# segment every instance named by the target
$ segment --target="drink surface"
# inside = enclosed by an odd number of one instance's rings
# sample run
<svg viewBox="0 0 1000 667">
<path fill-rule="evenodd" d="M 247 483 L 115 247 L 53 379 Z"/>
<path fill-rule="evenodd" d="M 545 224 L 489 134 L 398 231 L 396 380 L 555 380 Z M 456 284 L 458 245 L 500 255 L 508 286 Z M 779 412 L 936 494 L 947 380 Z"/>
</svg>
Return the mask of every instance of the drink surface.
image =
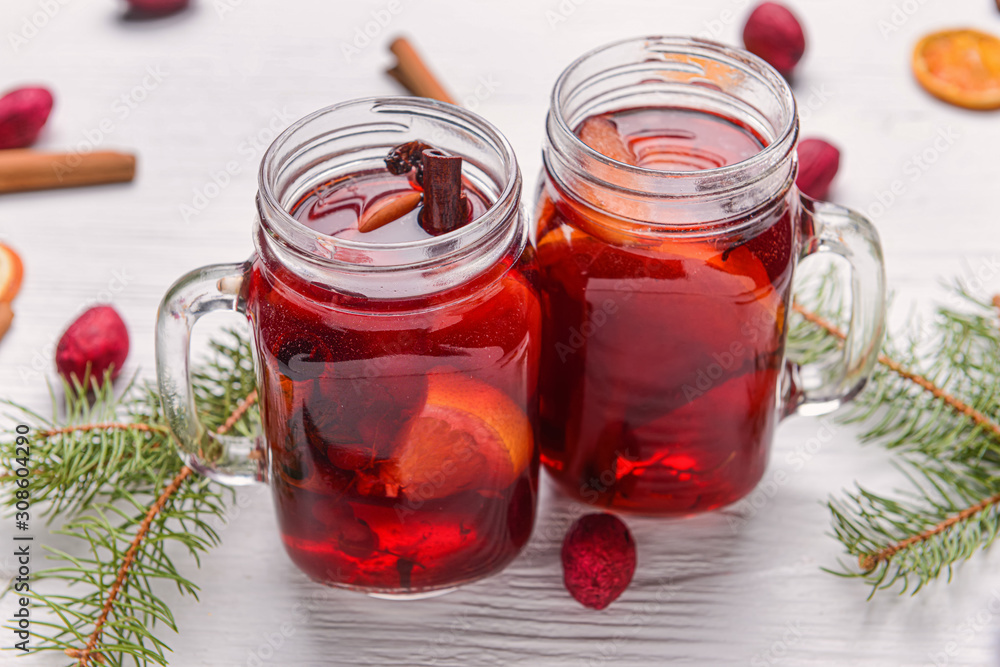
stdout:
<svg viewBox="0 0 1000 667">
<path fill-rule="evenodd" d="M 638 235 L 626 231 L 606 209 L 629 212 L 612 191 L 567 195 L 548 174 L 538 208 L 538 251 L 545 321 L 540 389 L 543 461 L 562 488 L 582 501 L 632 511 L 670 514 L 703 511 L 731 503 L 749 492 L 761 477 L 778 414 L 778 398 L 784 367 L 784 333 L 792 270 L 797 252 L 793 210 L 785 197 L 753 213 L 754 219 L 732 220 L 734 232 L 712 236 L 680 233 Z M 583 141 L 606 155 L 643 167 L 668 171 L 694 171 L 733 164 L 759 153 L 765 142 L 733 120 L 688 109 L 634 109 L 588 119 L 576 131 Z M 636 208 L 634 218 L 656 225 L 669 222 L 669 206 Z"/>
<path fill-rule="evenodd" d="M 541 315 L 532 252 L 519 256 L 506 256 L 489 274 L 433 297 L 381 304 L 376 311 L 344 307 L 343 296 L 324 286 L 304 282 L 267 256 L 257 259 L 252 274 L 250 311 L 256 324 L 263 424 L 282 540 L 293 561 L 318 582 L 391 594 L 413 594 L 454 586 L 496 572 L 516 555 L 531 534 L 537 490 L 538 452 L 533 438 Z M 306 226 L 334 236 L 390 243 L 429 237 L 414 220 L 401 219 L 361 236 L 356 229 L 363 207 L 387 195 L 409 188 L 407 179 L 383 172 L 361 172 L 333 187 L 326 183 L 290 209 Z M 486 198 L 468 189 L 474 216 L 486 209 Z"/>
<path fill-rule="evenodd" d="M 635 157 L 637 166 L 662 171 L 697 171 L 722 167 L 740 162 L 759 153 L 765 144 L 746 127 L 729 118 L 694 110 L 671 108 L 640 108 L 621 111 L 603 116 L 615 126 Z"/>
<path fill-rule="evenodd" d="M 420 208 L 407 213 L 393 222 L 378 229 L 363 233 L 358 230 L 358 220 L 365 212 L 386 199 L 398 195 L 421 191 L 408 175 L 393 175 L 382 169 L 354 173 L 320 185 L 315 188 L 292 207 L 290 213 L 306 226 L 323 234 L 340 239 L 373 243 L 398 243 L 423 240 L 433 237 L 420 226 L 418 219 Z M 489 207 L 489 200 L 466 179 L 462 184 L 469 199 L 469 220 L 479 218 Z"/>
</svg>

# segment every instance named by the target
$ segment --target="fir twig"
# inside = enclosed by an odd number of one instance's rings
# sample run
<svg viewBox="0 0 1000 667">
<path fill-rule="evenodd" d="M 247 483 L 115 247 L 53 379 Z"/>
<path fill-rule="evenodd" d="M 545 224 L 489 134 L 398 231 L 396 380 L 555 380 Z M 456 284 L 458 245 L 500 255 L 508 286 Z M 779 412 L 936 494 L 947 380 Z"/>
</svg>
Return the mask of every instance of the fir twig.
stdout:
<svg viewBox="0 0 1000 667">
<path fill-rule="evenodd" d="M 890 545 L 873 554 L 863 554 L 859 559 L 859 566 L 866 571 L 871 571 L 881 564 L 888 561 L 897 553 L 929 540 L 962 522 L 971 518 L 1000 502 L 1000 493 L 963 510 L 923 532 Z"/>
<path fill-rule="evenodd" d="M 229 431 L 246 413 L 255 403 L 257 398 L 257 391 L 255 388 L 246 398 L 242 400 L 236 408 L 223 424 L 216 429 L 217 434 L 222 435 Z"/>
<path fill-rule="evenodd" d="M 136 423 L 105 422 L 105 423 L 86 424 L 76 425 L 42 431 L 36 435 L 41 438 L 47 438 L 59 435 L 78 433 L 83 433 L 98 430 L 131 430 L 166 433 L 169 431 L 165 426 Z"/>
<path fill-rule="evenodd" d="M 948 393 L 923 376 L 907 370 L 900 364 L 883 353 L 879 353 L 877 361 L 901 377 L 917 385 L 958 412 L 967 416 L 977 424 L 988 429 L 1000 438 L 1000 425 L 989 419 L 980 412 L 954 396 Z M 793 305 L 793 310 L 802 316 L 806 321 L 825 329 L 828 333 L 841 340 L 846 339 L 846 334 L 838 327 L 819 315 L 806 308 L 796 301 Z M 999 296 L 994 298 L 995 301 L 1000 300 Z"/>
<path fill-rule="evenodd" d="M 929 335 L 887 341 L 868 391 L 864 392 L 844 420 L 866 424 L 862 439 L 877 442 L 900 453 L 898 463 L 911 487 L 888 497 L 863 488 L 829 501 L 835 535 L 856 558 L 860 571 L 846 565 L 836 574 L 863 578 L 872 585 L 872 593 L 901 581 L 903 592 L 915 578 L 914 592 L 964 559 L 989 546 L 1000 532 L 1000 429 L 995 416 L 999 414 L 1000 336 L 995 308 L 1000 308 L 1000 296 L 987 303 L 974 298 L 960 285 L 954 288 L 964 308 L 940 308 Z M 844 339 L 843 331 L 833 321 L 843 319 L 839 296 L 830 278 L 821 282 L 813 298 L 817 305 L 812 310 L 798 303 L 793 308 L 807 324 L 796 328 L 795 335 L 815 346 L 817 332 L 827 336 L 825 350 Z M 920 353 L 921 344 L 933 353 Z"/>
<path fill-rule="evenodd" d="M 99 615 L 95 622 L 95 626 L 83 650 L 65 649 L 68 656 L 78 658 L 79 667 L 87 667 L 92 657 L 102 663 L 105 662 L 102 655 L 94 651 L 101 637 L 103 628 L 114 606 L 119 593 L 126 582 L 131 567 L 134 562 L 140 546 L 148 533 L 153 521 L 162 510 L 167 501 L 174 496 L 193 471 L 185 465 L 160 495 L 146 513 L 132 542 L 121 563 L 115 580 Z"/>
<path fill-rule="evenodd" d="M 118 593 L 126 581 L 131 566 L 142 542 L 148 533 L 152 522 L 162 510 L 167 501 L 175 495 L 181 486 L 193 472 L 188 466 L 184 466 L 159 496 L 147 512 L 119 568 L 117 576 L 85 648 L 81 650 L 73 649 L 66 649 L 66 654 L 71 657 L 78 658 L 79 667 L 87 667 L 91 657 L 103 663 L 103 656 L 93 651 L 100 638 L 103 626 L 114 605 Z M 216 429 L 217 434 L 223 435 L 233 427 L 256 401 L 257 393 L 254 389 L 237 407 L 221 426 Z M 90 430 L 97 428 L 129 428 L 147 426 L 140 424 L 104 424 L 57 430 L 63 432 Z M 48 431 L 45 436 L 53 435 L 57 431 Z"/>
<path fill-rule="evenodd" d="M 173 582 L 181 592 L 197 596 L 197 586 L 179 572 L 167 547 L 180 544 L 196 560 L 219 539 L 209 520 L 224 518 L 228 492 L 191 473 L 178 457 L 154 388 L 129 385 L 118 396 L 107 381 L 90 396 L 79 386 L 64 386 L 64 405 L 49 418 L 10 403 L 17 421 L 34 427 L 30 435 L 32 501 L 44 517 L 67 519 L 58 532 L 84 544 L 86 553 L 48 549 L 60 565 L 34 574 L 31 596 L 36 604 L 50 613 L 33 618 L 33 633 L 40 641 L 32 651 L 61 651 L 74 658 L 78 667 L 100 664 L 166 665 L 167 646 L 158 636 L 158 622 L 177 630 L 171 611 L 157 590 L 162 582 Z M 231 430 L 247 437 L 256 434 L 258 417 L 254 405 L 254 378 L 248 341 L 234 332 L 212 344 L 213 354 L 192 377 L 203 422 L 221 435 Z M 0 464 L 14 468 L 16 431 L 10 430 L 0 444 Z M 13 489 L 0 488 L 0 498 L 8 506 L 15 504 Z M 54 583 L 75 594 L 39 591 Z"/>
</svg>

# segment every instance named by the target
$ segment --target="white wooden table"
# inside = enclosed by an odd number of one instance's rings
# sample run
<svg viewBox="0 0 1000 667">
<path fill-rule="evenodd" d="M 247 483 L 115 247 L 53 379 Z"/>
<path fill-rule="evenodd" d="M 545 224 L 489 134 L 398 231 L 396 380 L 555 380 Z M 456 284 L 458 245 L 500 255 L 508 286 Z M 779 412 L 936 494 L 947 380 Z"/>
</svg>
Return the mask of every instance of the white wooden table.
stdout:
<svg viewBox="0 0 1000 667">
<path fill-rule="evenodd" d="M 139 174 L 134 184 L 0 198 L 0 237 L 20 250 L 28 267 L 14 327 L 0 347 L 0 394 L 44 409 L 54 341 L 68 321 L 94 300 L 111 300 L 125 316 L 133 336 L 128 371 L 153 372 L 153 323 L 158 300 L 177 275 L 203 264 L 248 256 L 256 166 L 274 131 L 310 111 L 347 98 L 400 92 L 384 74 L 388 38 L 410 32 L 457 96 L 498 125 L 513 142 L 529 184 L 536 176 L 549 90 L 560 70 L 580 53 L 599 44 L 631 35 L 701 33 L 736 43 L 748 0 L 515 0 L 487 3 L 437 1 L 195 0 L 192 10 L 155 22 L 121 21 L 122 5 L 110 0 L 4 0 L 0 9 L 0 89 L 39 80 L 54 88 L 58 104 L 39 148 L 121 148 L 139 153 Z M 388 602 L 316 587 L 294 568 L 281 549 L 266 488 L 240 491 L 246 506 L 224 531 L 224 542 L 190 575 L 203 585 L 202 601 L 175 600 L 180 635 L 165 637 L 175 650 L 174 665 L 618 665 L 987 665 L 1000 658 L 1000 575 L 995 552 L 963 565 L 954 584 L 935 583 L 914 599 L 885 594 L 868 603 L 864 585 L 823 573 L 842 554 L 821 501 L 857 480 L 886 489 L 898 480 L 883 451 L 858 446 L 853 429 L 842 427 L 813 455 L 789 458 L 827 428 L 816 420 L 794 419 L 781 426 L 767 480 L 782 479 L 744 521 L 732 510 L 676 521 L 629 519 L 640 549 L 635 583 L 604 613 L 582 609 L 562 588 L 558 552 L 565 527 L 582 510 L 546 490 L 539 527 L 525 554 L 501 575 L 443 597 L 421 602 Z M 919 34 L 944 26 L 973 25 L 1000 33 L 1000 15 L 991 0 L 916 1 L 885 2 L 800 0 L 793 3 L 806 23 L 810 45 L 794 85 L 805 110 L 804 134 L 831 137 L 845 152 L 834 200 L 876 214 L 898 307 L 894 321 L 944 295 L 941 278 L 982 276 L 972 287 L 982 296 L 1000 291 L 1000 228 L 996 213 L 1000 115 L 963 112 L 931 99 L 912 82 L 907 62 Z M 389 24 L 348 55 L 343 47 L 391 4 Z M 9 577 L 10 520 L 1 520 L 0 565 Z M 59 656 L 15 660 L 4 651 L 0 664 L 61 665 Z M 878 202 L 898 179 L 906 191 L 888 206 Z M 934 141 L 941 131 L 954 136 L 946 147 Z"/>
</svg>

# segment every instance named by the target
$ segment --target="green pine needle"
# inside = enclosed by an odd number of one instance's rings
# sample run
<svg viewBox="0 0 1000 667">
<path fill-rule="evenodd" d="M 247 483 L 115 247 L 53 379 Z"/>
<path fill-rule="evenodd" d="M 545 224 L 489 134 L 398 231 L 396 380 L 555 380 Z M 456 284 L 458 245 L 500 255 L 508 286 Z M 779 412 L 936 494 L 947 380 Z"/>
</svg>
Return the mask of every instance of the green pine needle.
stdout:
<svg viewBox="0 0 1000 667">
<path fill-rule="evenodd" d="M 991 544 L 1000 530 L 1000 436 L 995 432 L 1000 410 L 1000 327 L 995 310 L 957 286 L 958 307 L 941 309 L 925 333 L 887 342 L 885 354 L 984 415 L 989 423 L 983 426 L 883 364 L 844 420 L 864 425 L 862 438 L 893 450 L 909 483 L 905 489 L 884 496 L 861 487 L 829 501 L 834 535 L 864 567 L 845 562 L 836 574 L 864 579 L 876 591 L 895 586 L 914 592 Z M 33 651 L 81 651 L 91 639 L 126 556 L 150 508 L 183 469 L 154 388 L 131 383 L 118 395 L 109 381 L 90 394 L 79 385 L 52 392 L 53 413 L 50 418 L 7 401 L 9 422 L 30 426 L 32 519 L 62 520 L 57 533 L 72 538 L 77 546 L 64 551 L 48 548 L 55 566 L 33 575 L 31 598 L 46 614 L 33 617 Z M 165 586 L 174 586 L 183 594 L 197 596 L 198 586 L 177 568 L 177 548 L 196 562 L 220 540 L 212 524 L 223 519 L 232 493 L 194 475 L 187 477 L 154 517 L 105 620 L 94 649 L 109 665 L 167 665 L 169 648 L 162 638 L 164 627 L 176 632 L 176 621 L 162 595 Z M 255 387 L 249 342 L 233 330 L 212 343 L 212 354 L 193 375 L 195 393 L 204 425 L 217 431 Z M 837 353 L 840 340 L 822 328 L 795 317 L 788 346 L 790 356 L 804 360 L 826 359 Z M 829 274 L 810 287 L 809 308 L 839 325 L 843 323 L 841 291 Z M 0 435 L 0 463 L 6 471 L 17 468 L 16 431 L 12 427 Z M 260 429 L 257 411 L 251 408 L 232 427 L 232 433 L 250 438 Z M 14 476 L 0 476 L 0 502 L 12 509 L 16 501 Z M 130 426 L 50 433 L 67 427 L 108 422 Z"/>
<path fill-rule="evenodd" d="M 30 596 L 36 608 L 48 612 L 32 617 L 33 652 L 82 650 L 88 645 L 127 554 L 144 519 L 167 485 L 181 473 L 183 464 L 165 421 L 154 387 L 130 384 L 118 395 L 109 381 L 89 395 L 81 385 L 62 387 L 62 405 L 53 397 L 53 416 L 48 418 L 7 401 L 9 422 L 29 426 L 31 521 L 59 519 L 64 522 L 55 533 L 72 538 L 77 547 L 63 551 L 46 547 L 54 566 L 33 574 Z M 190 474 L 154 517 L 102 626 L 94 651 L 109 665 L 167 665 L 169 648 L 162 638 L 163 627 L 177 631 L 172 612 L 162 596 L 166 586 L 175 586 L 182 594 L 197 596 L 198 586 L 180 572 L 176 562 L 178 552 L 199 563 L 200 556 L 220 542 L 215 526 L 224 518 L 233 492 Z M 223 338 L 212 343 L 212 354 L 192 378 L 205 425 L 216 430 L 255 387 L 249 343 L 235 332 L 227 332 Z M 10 471 L 17 467 L 16 430 L 12 427 L 0 436 L 0 467 Z M 232 432 L 251 437 L 257 429 L 257 410 L 250 410 L 233 425 Z M 14 477 L 0 477 L 0 502 L 11 508 L 16 504 Z M 66 427 L 109 423 L 130 426 L 52 433 Z M 86 664 L 101 664 L 93 657 Z"/>
<path fill-rule="evenodd" d="M 833 519 L 833 534 L 856 560 L 842 564 L 835 574 L 864 579 L 871 587 L 871 593 L 894 587 L 914 593 L 944 573 L 949 580 L 956 565 L 991 545 L 1000 529 L 1000 438 L 996 424 L 1000 413 L 1000 323 L 993 305 L 976 298 L 960 285 L 953 286 L 954 307 L 940 307 L 932 323 L 916 323 L 912 333 L 886 342 L 883 353 L 907 370 L 931 381 L 951 397 L 981 414 L 988 422 L 982 424 L 880 362 L 869 385 L 841 420 L 862 425 L 862 441 L 878 443 L 899 455 L 896 462 L 909 484 L 886 496 L 861 486 L 827 502 Z M 820 283 L 808 308 L 838 322 L 843 320 L 839 289 L 829 278 Z M 799 320 L 792 331 L 795 350 L 817 345 L 829 354 L 840 341 L 821 328 Z"/>
</svg>

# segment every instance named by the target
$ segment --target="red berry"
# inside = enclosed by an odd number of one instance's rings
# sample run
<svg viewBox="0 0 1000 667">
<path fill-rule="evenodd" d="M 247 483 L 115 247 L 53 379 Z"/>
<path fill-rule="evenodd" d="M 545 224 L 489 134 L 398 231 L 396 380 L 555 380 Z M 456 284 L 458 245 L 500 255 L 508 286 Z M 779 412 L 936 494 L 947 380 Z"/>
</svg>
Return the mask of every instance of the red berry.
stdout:
<svg viewBox="0 0 1000 667">
<path fill-rule="evenodd" d="M 575 522 L 565 537 L 561 553 L 565 586 L 572 596 L 584 606 L 599 610 L 603 609 L 620 596 L 628 586 L 633 576 L 636 565 L 635 544 L 626 525 L 614 515 L 606 513 L 595 513 L 583 516 Z"/>
<path fill-rule="evenodd" d="M 44 87 L 25 87 L 9 92 L 0 99 L 0 149 L 24 148 L 32 144 L 47 121 L 53 106 L 53 95 Z"/>
<path fill-rule="evenodd" d="M 765 60 L 786 77 L 790 76 L 794 68 L 804 53 L 806 46 L 804 33 L 801 25 L 792 12 L 783 5 L 772 2 L 764 2 L 757 6 L 748 18 L 743 31 L 743 39 L 746 49 Z"/>
<path fill-rule="evenodd" d="M 143 14 L 156 15 L 164 15 L 179 11 L 184 8 L 189 4 L 189 0 L 128 0 L 128 3 L 132 9 Z"/>
<path fill-rule="evenodd" d="M 840 160 L 840 151 L 833 145 L 821 139 L 809 138 L 800 141 L 797 148 L 799 163 L 799 169 L 796 184 L 801 192 L 815 199 L 826 199 L 831 183 L 838 171 Z"/>
<path fill-rule="evenodd" d="M 112 380 L 119 375 L 129 351 L 129 336 L 124 322 L 112 306 L 96 306 L 86 311 L 72 323 L 59 340 L 56 350 L 56 363 L 59 373 L 69 381 L 84 382 L 89 367 L 90 377 L 102 383 L 106 369 L 112 368 Z"/>
</svg>

